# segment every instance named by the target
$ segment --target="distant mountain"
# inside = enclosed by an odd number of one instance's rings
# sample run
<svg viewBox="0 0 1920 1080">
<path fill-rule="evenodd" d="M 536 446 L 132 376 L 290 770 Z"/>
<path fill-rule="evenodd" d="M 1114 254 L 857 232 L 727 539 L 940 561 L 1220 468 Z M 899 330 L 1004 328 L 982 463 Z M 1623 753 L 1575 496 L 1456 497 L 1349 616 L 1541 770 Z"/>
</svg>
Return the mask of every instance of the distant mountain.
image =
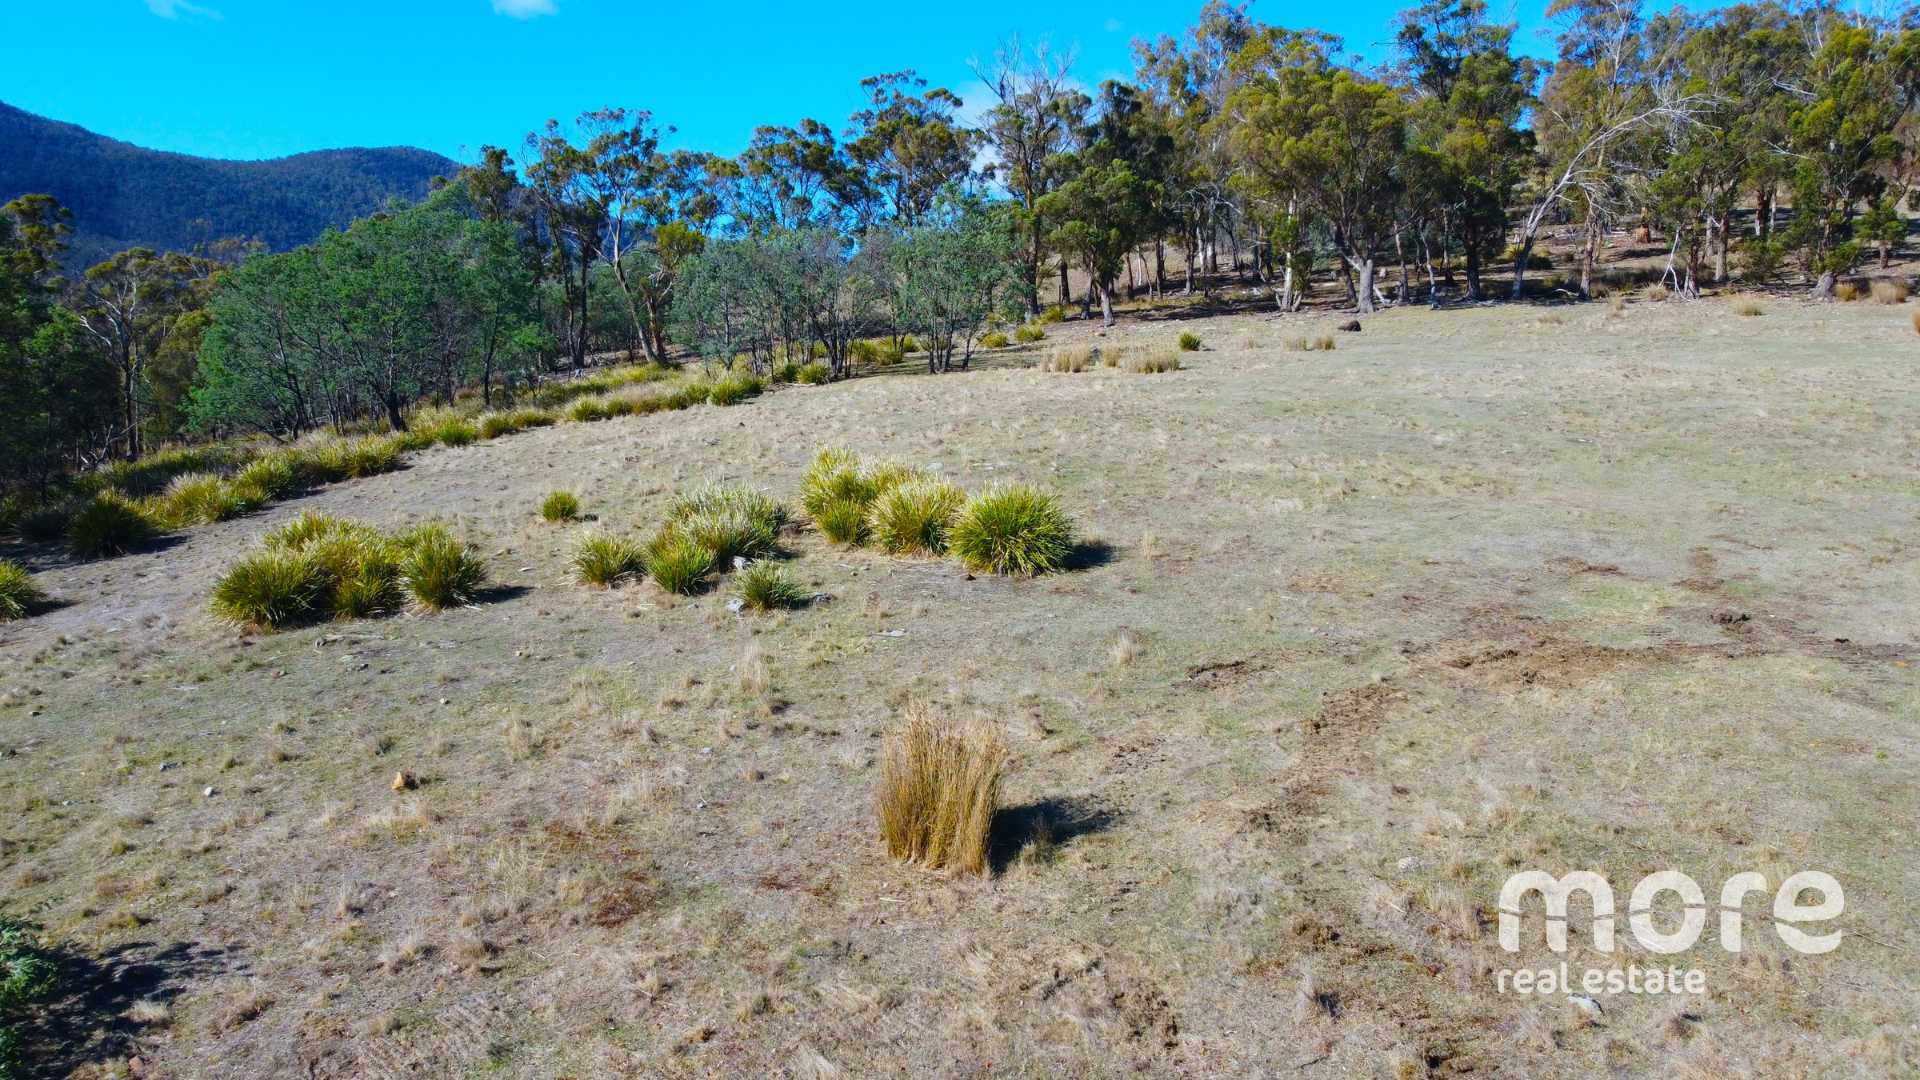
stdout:
<svg viewBox="0 0 1920 1080">
<path fill-rule="evenodd" d="M 380 207 L 392 196 L 413 200 L 424 195 L 433 176 L 452 175 L 460 166 L 449 158 L 420 149 L 403 147 L 328 150 L 263 161 L 226 161 L 145 149 L 0 103 L 0 203 L 25 193 L 49 193 L 72 211 L 74 231 L 66 261 L 71 269 L 83 268 L 123 248 L 138 246 L 186 252 L 205 242 L 230 237 L 258 239 L 278 251 L 313 240 L 330 226 L 343 225 Z"/>
</svg>

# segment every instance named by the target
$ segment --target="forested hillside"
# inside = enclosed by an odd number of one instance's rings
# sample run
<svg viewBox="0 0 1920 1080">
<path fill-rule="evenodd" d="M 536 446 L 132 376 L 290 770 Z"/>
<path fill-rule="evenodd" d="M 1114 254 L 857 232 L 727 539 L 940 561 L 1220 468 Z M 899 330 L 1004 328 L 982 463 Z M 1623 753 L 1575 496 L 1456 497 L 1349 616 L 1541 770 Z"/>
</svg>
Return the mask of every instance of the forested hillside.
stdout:
<svg viewBox="0 0 1920 1080">
<path fill-rule="evenodd" d="M 70 269 L 82 269 L 118 250 L 138 246 L 185 251 L 212 240 L 235 237 L 261 240 L 274 250 L 284 250 L 314 239 L 329 226 L 343 225 L 374 210 L 391 197 L 420 198 L 435 175 L 452 175 L 458 165 L 440 155 L 411 147 L 357 148 L 313 152 L 267 161 L 222 161 L 145 149 L 0 103 L 0 203 L 24 193 L 48 193 L 73 212 L 75 230 L 64 259 Z"/>
</svg>

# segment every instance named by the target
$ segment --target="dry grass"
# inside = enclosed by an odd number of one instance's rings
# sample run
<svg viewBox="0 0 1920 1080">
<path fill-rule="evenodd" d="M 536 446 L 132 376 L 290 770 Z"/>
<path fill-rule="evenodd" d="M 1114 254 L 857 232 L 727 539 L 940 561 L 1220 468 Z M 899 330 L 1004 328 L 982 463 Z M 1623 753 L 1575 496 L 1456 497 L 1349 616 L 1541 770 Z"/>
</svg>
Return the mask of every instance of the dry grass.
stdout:
<svg viewBox="0 0 1920 1080">
<path fill-rule="evenodd" d="M 1094 351 L 1087 345 L 1062 345 L 1054 347 L 1042 361 L 1040 367 L 1043 371 L 1059 373 L 1083 373 L 1091 365 Z"/>
<path fill-rule="evenodd" d="M 1648 300 L 1657 302 L 1667 300 L 1670 295 L 1669 289 L 1661 284 L 1655 284 L 1648 287 L 1645 291 L 1645 295 Z"/>
<path fill-rule="evenodd" d="M 1130 352 L 1125 361 L 1125 370 L 1133 374 L 1162 373 L 1180 370 L 1182 365 L 1179 352 L 1170 348 Z"/>
<path fill-rule="evenodd" d="M 1851 281 L 1844 281 L 1836 284 L 1834 288 L 1834 296 L 1837 301 L 1844 302 L 1854 302 L 1861 298 L 1863 293 L 1858 283 Z"/>
<path fill-rule="evenodd" d="M 1759 316 L 1764 314 L 1764 308 L 1756 297 L 1742 294 L 1734 296 L 1730 302 L 1731 310 L 1738 316 L 1747 317 Z"/>
<path fill-rule="evenodd" d="M 1327 331 L 1314 336 L 1296 335 L 1283 340 L 1283 347 L 1288 351 L 1331 351 L 1336 348 L 1337 340 L 1335 334 Z"/>
<path fill-rule="evenodd" d="M 922 702 L 910 702 L 901 723 L 888 737 L 884 747 L 876 803 L 881 836 L 890 856 L 925 868 L 979 874 L 987 869 L 988 842 L 1009 751 L 997 729 L 985 721 L 950 722 Z"/>
<path fill-rule="evenodd" d="M 1904 282 L 1885 279 L 1873 281 L 1871 289 L 1874 300 L 1879 304 L 1891 306 L 1903 303 L 1909 298 L 1909 288 Z"/>
</svg>

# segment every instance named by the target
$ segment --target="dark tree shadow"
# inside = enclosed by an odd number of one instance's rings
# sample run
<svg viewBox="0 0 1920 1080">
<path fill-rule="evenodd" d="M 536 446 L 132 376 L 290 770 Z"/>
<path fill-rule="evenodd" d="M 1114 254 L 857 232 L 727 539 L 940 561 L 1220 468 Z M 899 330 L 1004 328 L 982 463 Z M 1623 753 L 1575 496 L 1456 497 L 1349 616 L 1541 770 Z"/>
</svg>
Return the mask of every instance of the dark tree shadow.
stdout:
<svg viewBox="0 0 1920 1080">
<path fill-rule="evenodd" d="M 84 1067 L 123 1059 L 136 1051 L 136 1040 L 145 1026 L 126 1015 L 136 1002 L 147 1001 L 165 1004 L 176 998 L 185 982 L 238 971 L 237 955 L 231 950 L 182 942 L 168 944 L 132 942 L 95 957 L 56 947 L 48 953 L 60 972 L 54 996 L 30 1010 L 19 1025 L 25 1056 L 23 1078 L 63 1078 Z"/>
<path fill-rule="evenodd" d="M 528 586 L 513 584 L 494 584 L 482 587 L 473 594 L 473 602 L 480 604 L 492 604 L 505 602 L 522 597 L 531 593 L 532 589 Z"/>
<path fill-rule="evenodd" d="M 1027 848 L 1051 850 L 1066 844 L 1078 837 L 1105 830 L 1117 820 L 1118 815 L 1092 799 L 1080 797 L 1052 797 L 1017 806 L 1002 808 L 996 812 L 989 834 L 988 858 L 994 874 L 1004 873 Z"/>
</svg>

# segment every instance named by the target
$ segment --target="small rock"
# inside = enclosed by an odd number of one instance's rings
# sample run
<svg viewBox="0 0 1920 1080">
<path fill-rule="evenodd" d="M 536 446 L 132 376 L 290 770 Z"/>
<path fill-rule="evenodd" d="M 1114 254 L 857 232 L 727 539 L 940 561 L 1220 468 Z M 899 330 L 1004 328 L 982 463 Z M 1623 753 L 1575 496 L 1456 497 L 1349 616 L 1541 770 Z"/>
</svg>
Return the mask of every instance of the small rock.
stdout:
<svg viewBox="0 0 1920 1080">
<path fill-rule="evenodd" d="M 729 612 L 738 614 L 744 610 L 746 606 L 745 600 L 736 597 L 731 599 L 727 602 L 726 607 Z"/>
<path fill-rule="evenodd" d="M 743 556 L 735 555 L 732 560 L 733 569 L 737 571 L 743 570 L 747 567 L 749 560 Z"/>
<path fill-rule="evenodd" d="M 203 790 L 203 797 L 208 798 L 214 797 L 217 793 L 215 787 L 209 786 Z"/>
<path fill-rule="evenodd" d="M 1582 995 L 1568 995 L 1570 1010 L 1574 1015 L 1587 1023 L 1597 1025 L 1602 1015 L 1603 1011 L 1600 1005 L 1595 999 Z"/>
<path fill-rule="evenodd" d="M 1406 856 L 1399 860 L 1396 865 L 1397 869 L 1402 872 L 1409 872 L 1418 869 L 1421 864 L 1420 859 L 1416 856 Z"/>
<path fill-rule="evenodd" d="M 1357 320 L 1350 320 L 1339 327 L 1338 329 L 1344 332 L 1360 332 L 1362 328 L 1361 323 Z"/>
<path fill-rule="evenodd" d="M 404 770 L 396 773 L 391 786 L 393 791 L 398 792 L 416 789 L 419 780 L 412 774 Z"/>
<path fill-rule="evenodd" d="M 159 767 L 160 772 L 165 772 L 179 767 L 179 762 L 162 762 Z"/>
<path fill-rule="evenodd" d="M 439 705 L 444 706 L 450 705 L 450 699 L 444 697 L 439 699 Z"/>
<path fill-rule="evenodd" d="M 906 636 L 907 632 L 903 629 L 892 629 L 879 632 L 876 636 L 880 636 L 892 638 L 898 638 Z"/>
</svg>

